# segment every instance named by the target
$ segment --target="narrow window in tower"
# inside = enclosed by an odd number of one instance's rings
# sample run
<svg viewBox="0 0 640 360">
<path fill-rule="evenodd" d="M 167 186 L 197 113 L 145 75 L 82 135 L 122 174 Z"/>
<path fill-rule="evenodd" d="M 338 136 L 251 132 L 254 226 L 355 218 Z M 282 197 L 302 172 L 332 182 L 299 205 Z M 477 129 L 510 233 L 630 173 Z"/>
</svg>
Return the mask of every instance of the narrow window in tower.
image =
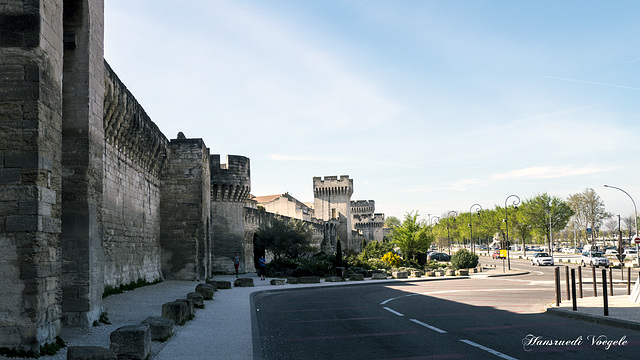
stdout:
<svg viewBox="0 0 640 360">
<path fill-rule="evenodd" d="M 337 217 L 337 212 L 335 208 L 333 208 L 332 210 L 331 208 L 332 219 L 336 219 Z"/>
</svg>

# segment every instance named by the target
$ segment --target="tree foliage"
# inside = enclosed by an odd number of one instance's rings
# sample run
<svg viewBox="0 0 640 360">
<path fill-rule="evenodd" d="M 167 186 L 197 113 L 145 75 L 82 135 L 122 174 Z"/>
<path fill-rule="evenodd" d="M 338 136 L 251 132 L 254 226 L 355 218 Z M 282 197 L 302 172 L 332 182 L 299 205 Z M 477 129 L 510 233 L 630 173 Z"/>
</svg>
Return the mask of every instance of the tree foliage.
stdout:
<svg viewBox="0 0 640 360">
<path fill-rule="evenodd" d="M 286 220 L 281 217 L 275 217 L 270 221 L 263 222 L 258 229 L 256 234 L 257 236 L 258 245 L 273 253 L 275 259 L 279 259 L 284 256 L 290 258 L 295 258 L 311 250 L 310 245 L 313 234 L 311 229 L 302 221 L 297 219 Z"/>
<path fill-rule="evenodd" d="M 552 233 L 560 231 L 566 227 L 569 221 L 575 212 L 569 205 L 569 204 L 560 198 L 543 193 L 524 201 L 522 206 L 520 219 L 522 223 L 531 227 L 529 228 L 547 239 L 547 243 L 550 243 Z"/>
<path fill-rule="evenodd" d="M 402 223 L 397 227 L 393 229 L 391 238 L 394 243 L 396 243 L 401 250 L 405 260 L 415 260 L 415 255 L 419 252 L 427 252 L 430 246 L 433 241 L 433 237 L 429 231 L 425 223 L 417 220 L 419 215 L 417 211 L 405 214 L 405 217 Z"/>
<path fill-rule="evenodd" d="M 472 253 L 466 249 L 460 249 L 452 256 L 451 260 L 451 264 L 454 269 L 464 269 L 475 268 L 478 264 L 478 260 L 479 258 L 477 254 Z"/>
</svg>

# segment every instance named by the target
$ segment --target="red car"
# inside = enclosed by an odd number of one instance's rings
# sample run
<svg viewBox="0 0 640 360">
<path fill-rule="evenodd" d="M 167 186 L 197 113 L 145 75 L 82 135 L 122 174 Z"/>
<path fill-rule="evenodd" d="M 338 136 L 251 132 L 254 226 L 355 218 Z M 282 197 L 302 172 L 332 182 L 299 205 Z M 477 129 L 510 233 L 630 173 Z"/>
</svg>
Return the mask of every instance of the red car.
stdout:
<svg viewBox="0 0 640 360">
<path fill-rule="evenodd" d="M 500 255 L 500 251 L 498 250 L 496 250 L 492 252 L 492 258 L 495 259 L 504 258 Z"/>
</svg>

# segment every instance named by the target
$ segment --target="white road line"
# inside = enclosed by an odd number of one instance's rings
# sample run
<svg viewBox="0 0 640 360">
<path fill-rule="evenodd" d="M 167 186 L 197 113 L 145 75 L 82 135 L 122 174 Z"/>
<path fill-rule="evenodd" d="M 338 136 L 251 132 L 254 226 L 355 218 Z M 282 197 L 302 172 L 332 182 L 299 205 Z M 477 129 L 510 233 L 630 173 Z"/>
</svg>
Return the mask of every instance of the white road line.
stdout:
<svg viewBox="0 0 640 360">
<path fill-rule="evenodd" d="M 404 316 L 403 314 L 396 311 L 388 307 L 382 307 L 386 310 L 398 316 Z"/>
<path fill-rule="evenodd" d="M 511 360 L 517 360 L 517 359 L 497 351 L 476 343 L 469 340 L 458 340 L 469 345 L 479 348 L 497 356 L 504 359 Z"/>
<path fill-rule="evenodd" d="M 427 324 L 420 321 L 416 319 L 410 319 L 410 321 L 423 326 L 430 329 L 442 334 L 446 334 L 447 332 L 438 328 Z"/>
</svg>

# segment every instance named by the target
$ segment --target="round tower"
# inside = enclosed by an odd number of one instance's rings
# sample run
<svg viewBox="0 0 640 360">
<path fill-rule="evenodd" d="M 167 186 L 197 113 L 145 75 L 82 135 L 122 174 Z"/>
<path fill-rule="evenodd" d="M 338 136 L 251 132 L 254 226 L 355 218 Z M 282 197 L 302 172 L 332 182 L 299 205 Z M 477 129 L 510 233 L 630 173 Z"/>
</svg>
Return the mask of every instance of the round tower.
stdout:
<svg viewBox="0 0 640 360">
<path fill-rule="evenodd" d="M 244 206 L 250 192 L 250 160 L 246 156 L 228 155 L 226 163 L 220 163 L 220 155 L 215 154 L 210 157 L 211 199 L 211 227 L 213 255 L 212 272 L 234 273 L 232 258 L 236 252 L 241 255 L 240 272 L 247 271 L 247 266 L 252 270 L 253 244 L 246 244 L 244 240 L 245 235 L 244 222 Z"/>
</svg>

